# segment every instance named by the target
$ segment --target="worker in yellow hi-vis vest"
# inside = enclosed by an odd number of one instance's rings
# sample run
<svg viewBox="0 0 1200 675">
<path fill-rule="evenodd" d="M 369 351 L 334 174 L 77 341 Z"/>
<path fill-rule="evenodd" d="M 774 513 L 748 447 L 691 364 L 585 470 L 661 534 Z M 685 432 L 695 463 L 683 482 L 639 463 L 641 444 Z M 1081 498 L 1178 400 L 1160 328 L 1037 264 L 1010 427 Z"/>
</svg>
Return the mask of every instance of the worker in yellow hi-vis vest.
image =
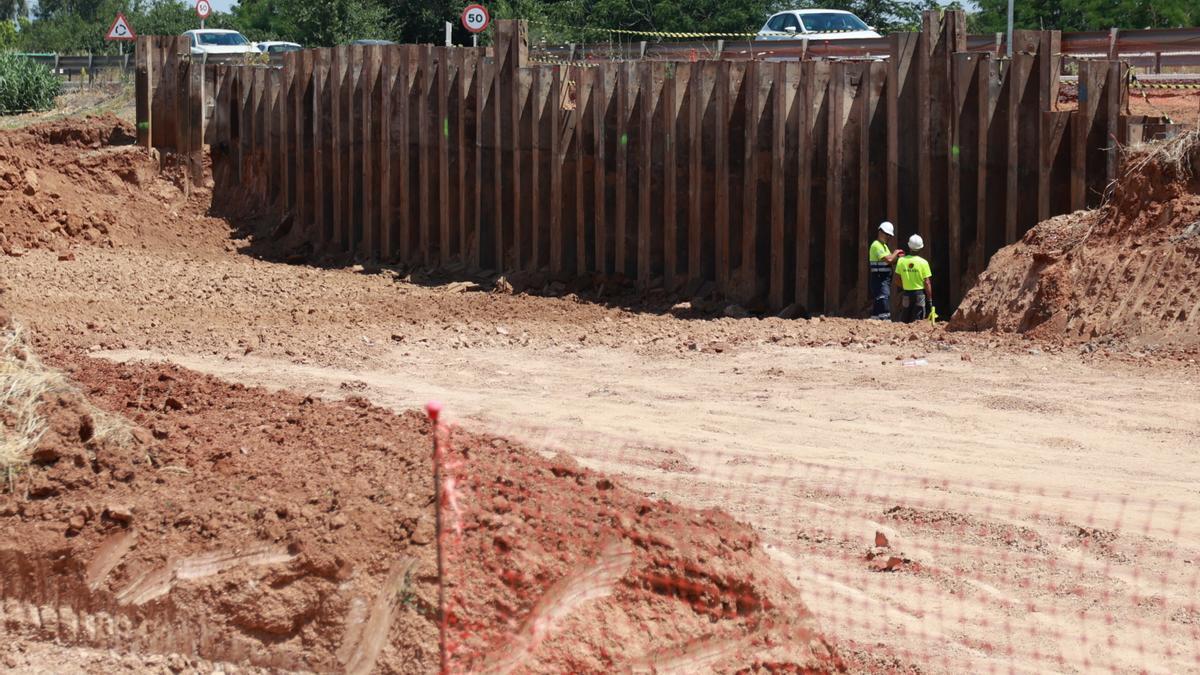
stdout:
<svg viewBox="0 0 1200 675">
<path fill-rule="evenodd" d="M 869 276 L 870 290 L 873 300 L 872 319 L 889 320 L 891 316 L 890 288 L 894 262 L 905 252 L 900 249 L 892 250 L 890 244 L 894 242 L 895 232 L 892 222 L 884 221 L 877 229 L 877 239 L 873 241 L 869 249 Z"/>
<path fill-rule="evenodd" d="M 900 321 L 906 323 L 923 320 L 926 315 L 926 308 L 932 306 L 932 276 L 929 263 L 917 253 L 924 248 L 924 241 L 919 235 L 913 234 L 908 241 L 910 253 L 903 256 L 896 262 L 895 273 L 896 283 L 901 286 L 902 291 Z"/>
</svg>

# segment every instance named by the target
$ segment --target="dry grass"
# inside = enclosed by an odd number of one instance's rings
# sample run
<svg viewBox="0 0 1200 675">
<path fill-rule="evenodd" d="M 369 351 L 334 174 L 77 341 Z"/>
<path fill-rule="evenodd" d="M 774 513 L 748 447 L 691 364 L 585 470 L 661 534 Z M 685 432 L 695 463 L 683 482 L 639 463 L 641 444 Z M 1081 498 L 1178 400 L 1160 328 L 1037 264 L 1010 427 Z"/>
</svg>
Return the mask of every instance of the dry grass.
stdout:
<svg viewBox="0 0 1200 675">
<path fill-rule="evenodd" d="M 44 365 L 25 341 L 18 325 L 0 328 L 0 472 L 11 489 L 15 475 L 28 463 L 31 453 L 46 432 L 47 422 L 39 412 L 45 396 L 78 391 L 61 373 Z M 124 445 L 132 439 L 132 426 L 122 418 L 90 407 L 95 426 L 94 438 L 99 441 L 111 441 Z"/>
<path fill-rule="evenodd" d="M 1192 176 L 1197 167 L 1193 164 L 1200 160 L 1200 130 L 1188 130 L 1167 141 L 1143 144 L 1132 146 L 1127 150 L 1129 159 L 1124 175 L 1128 176 L 1136 174 L 1152 161 L 1158 162 L 1164 169 L 1169 169 L 1178 179 L 1186 179 Z"/>
</svg>

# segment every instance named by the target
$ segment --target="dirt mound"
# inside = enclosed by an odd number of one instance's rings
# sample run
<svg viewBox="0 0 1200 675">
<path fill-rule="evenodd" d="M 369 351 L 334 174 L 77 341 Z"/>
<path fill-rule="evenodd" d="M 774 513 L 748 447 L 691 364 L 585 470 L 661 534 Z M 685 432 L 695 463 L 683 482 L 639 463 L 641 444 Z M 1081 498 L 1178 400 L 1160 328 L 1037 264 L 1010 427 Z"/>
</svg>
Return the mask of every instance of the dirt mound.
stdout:
<svg viewBox="0 0 1200 675">
<path fill-rule="evenodd" d="M 436 571 L 429 423 L 416 413 L 397 415 L 356 398 L 340 404 L 230 384 L 174 367 L 115 364 L 60 354 L 59 362 L 80 384 L 83 393 L 44 398 L 41 407 L 50 429 L 32 454 L 32 464 L 12 475 L 0 498 L 0 595 L 9 611 L 8 629 L 24 638 L 162 654 L 176 653 L 271 668 L 429 673 L 437 666 Z M 719 512 L 697 512 L 654 501 L 562 459 L 549 460 L 505 440 L 459 433 L 453 436 L 452 468 L 458 478 L 455 521 L 462 533 L 451 540 L 447 568 L 450 629 L 455 669 L 491 667 L 543 671 L 594 671 L 665 664 L 826 671 L 842 667 L 792 588 L 771 565 L 753 532 Z M 127 437 L 97 442 L 92 404 L 133 421 Z"/>
<path fill-rule="evenodd" d="M 997 330 L 1084 341 L 1103 337 L 1128 339 L 1138 343 L 1188 345 L 1200 342 L 1200 132 L 1190 132 L 1164 145 L 1126 156 L 1127 170 L 1106 206 L 1053 218 L 1036 226 L 1019 242 L 998 252 L 950 321 L 951 330 Z"/>
<path fill-rule="evenodd" d="M 130 124 L 111 113 L 87 118 L 81 120 L 74 118 L 51 122 L 31 127 L 26 132 L 47 143 L 77 148 L 88 148 L 95 149 L 106 146 L 131 145 L 136 142 L 136 129 Z"/>
<path fill-rule="evenodd" d="M 170 225 L 179 219 L 177 208 L 188 199 L 188 191 L 180 178 L 161 173 L 157 156 L 131 144 L 133 137 L 132 127 L 114 116 L 54 122 L 0 135 L 0 253 L 11 256 L 23 255 L 29 249 L 46 248 L 66 254 L 73 245 L 111 246 L 115 243 L 132 242 L 145 236 L 143 228 L 135 224 L 139 221 Z"/>
</svg>

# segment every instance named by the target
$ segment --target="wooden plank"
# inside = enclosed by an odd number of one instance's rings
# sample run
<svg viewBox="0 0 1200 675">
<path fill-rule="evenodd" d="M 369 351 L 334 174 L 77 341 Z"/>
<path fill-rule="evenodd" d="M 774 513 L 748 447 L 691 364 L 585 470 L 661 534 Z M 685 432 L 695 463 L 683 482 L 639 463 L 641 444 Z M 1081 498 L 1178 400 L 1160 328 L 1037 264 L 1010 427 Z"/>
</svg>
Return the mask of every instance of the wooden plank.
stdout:
<svg viewBox="0 0 1200 675">
<path fill-rule="evenodd" d="M 877 87 L 875 80 L 875 71 L 870 62 L 855 65 L 862 70 L 855 103 L 859 110 L 857 178 L 857 211 L 852 243 L 855 248 L 855 296 L 852 312 L 865 311 L 869 316 L 872 300 L 869 295 L 868 269 L 867 265 L 869 240 L 877 225 L 870 223 L 870 150 L 871 124 L 873 117 L 872 103 Z"/>
<path fill-rule="evenodd" d="M 716 120 L 714 139 L 715 161 L 715 211 L 714 234 L 715 274 L 717 288 L 723 292 L 728 288 L 730 269 L 729 173 L 727 129 L 729 124 L 731 87 L 733 86 L 731 71 L 736 65 L 727 61 L 721 61 L 717 69 L 714 89 Z"/>
<path fill-rule="evenodd" d="M 410 123 L 412 112 L 415 47 L 401 46 L 397 55 L 396 80 L 394 95 L 396 137 L 393 143 L 397 153 L 396 173 L 395 177 L 398 231 L 397 254 L 402 262 L 411 262 L 416 254 L 413 245 L 415 236 L 412 215 L 413 196 L 411 189 L 413 135 Z"/>
<path fill-rule="evenodd" d="M 1122 84 L 1128 80 L 1127 75 L 1129 66 L 1114 58 L 1109 63 L 1105 91 L 1106 123 L 1104 149 L 1105 165 L 1104 184 L 1106 188 L 1114 184 L 1118 177 L 1120 162 L 1118 138 L 1118 126 L 1121 116 L 1122 92 Z M 1113 28 L 1114 34 L 1117 29 Z"/>
<path fill-rule="evenodd" d="M 541 269 L 542 263 L 541 253 L 543 237 L 544 221 L 542 210 L 542 185 L 541 168 L 543 156 L 543 128 L 542 120 L 545 108 L 545 93 L 548 88 L 548 68 L 534 67 L 531 71 L 529 94 L 529 114 L 526 119 L 530 141 L 530 171 L 528 211 L 529 215 L 527 227 L 528 256 L 525 269 L 536 271 Z"/>
<path fill-rule="evenodd" d="M 848 64 L 838 63 L 833 65 L 833 70 L 829 83 L 828 96 L 829 104 L 827 153 L 829 160 L 829 169 L 826 175 L 826 202 L 824 242 L 825 246 L 824 255 L 825 262 L 823 311 L 829 315 L 841 311 L 842 284 L 841 265 L 842 208 L 843 172 L 845 152 L 844 129 L 846 110 L 846 80 L 848 76 Z"/>
<path fill-rule="evenodd" d="M 139 36 L 136 41 L 135 62 L 135 115 L 137 131 L 137 144 L 148 149 L 152 146 L 152 129 L 154 89 L 153 82 L 153 58 L 154 42 L 152 36 Z"/>
<path fill-rule="evenodd" d="M 201 184 L 204 180 L 204 152 L 206 119 L 205 96 L 205 69 L 201 62 L 196 61 L 191 64 L 191 80 L 189 88 L 189 98 L 188 105 L 192 119 L 191 120 L 188 153 L 192 183 Z"/>
<path fill-rule="evenodd" d="M 451 56 L 452 48 L 434 48 L 437 71 L 437 81 L 436 98 L 437 114 L 435 134 L 437 141 L 438 195 L 439 212 L 438 221 L 439 230 L 438 245 L 438 259 L 443 266 L 449 263 L 451 252 L 451 236 L 453 225 L 451 221 L 452 207 L 450 196 L 449 145 L 450 126 L 448 105 L 450 80 L 456 75 L 452 72 Z"/>
<path fill-rule="evenodd" d="M 812 189 L 813 137 L 813 126 L 816 115 L 816 92 L 820 90 L 817 83 L 818 69 L 826 70 L 829 63 L 801 62 L 800 85 L 797 94 L 797 150 L 796 219 L 795 281 L 794 300 L 808 309 L 813 307 L 811 295 L 812 286 L 810 282 Z"/>
<path fill-rule="evenodd" d="M 394 163 L 393 134 L 394 97 L 395 91 L 397 60 L 399 48 L 395 46 L 385 46 L 380 54 L 379 103 L 380 132 L 379 145 L 380 160 L 379 165 L 379 208 L 380 258 L 385 261 L 391 261 L 397 253 L 397 222 L 393 208 L 393 193 L 395 189 L 392 167 Z"/>
<path fill-rule="evenodd" d="M 754 281 L 757 277 L 756 242 L 758 223 L 758 201 L 757 197 L 758 179 L 757 155 L 758 151 L 758 135 L 761 118 L 760 64 L 756 61 L 749 61 L 746 66 L 743 82 L 744 100 L 743 177 L 741 239 L 739 243 L 741 250 L 740 279 L 746 286 L 737 289 L 736 299 L 743 302 L 749 299 L 754 289 Z"/>
<path fill-rule="evenodd" d="M 278 161 L 279 181 L 279 210 L 285 214 L 292 213 L 294 208 L 293 200 L 295 192 L 293 182 L 293 165 L 292 158 L 295 154 L 292 106 L 294 101 L 294 90 L 298 56 L 298 52 L 290 52 L 282 55 L 282 66 L 279 71 L 280 83 L 277 112 L 279 123 L 279 157 Z"/>
<path fill-rule="evenodd" d="M 351 45 L 345 64 L 346 71 L 344 75 L 342 104 L 344 108 L 342 132 L 345 151 L 343 173 L 343 220 L 345 231 L 344 252 L 357 255 L 362 233 L 361 210 L 362 142 L 361 96 L 359 92 L 362 83 L 363 45 Z"/>
<path fill-rule="evenodd" d="M 551 71 L 548 106 L 550 115 L 549 126 L 551 147 L 550 152 L 550 166 L 549 263 L 552 274 L 560 274 L 563 270 L 563 246 L 564 238 L 562 230 L 563 187 L 562 182 L 562 172 L 564 160 L 560 130 L 562 126 L 562 67 L 554 67 Z"/>
<path fill-rule="evenodd" d="M 680 77 L 681 70 L 685 73 L 690 64 L 678 64 L 667 69 L 662 94 L 663 127 L 665 131 L 664 142 L 664 198 L 662 223 L 663 233 L 663 287 L 669 293 L 675 290 L 678 267 L 677 256 L 678 236 L 677 169 L 678 157 L 677 148 L 678 96 L 681 85 L 686 87 L 687 77 Z"/>
<path fill-rule="evenodd" d="M 638 220 L 637 245 L 637 279 L 639 287 L 648 289 L 652 274 L 652 256 L 653 252 L 651 210 L 651 194 L 653 190 L 652 159 L 653 137 L 653 121 L 656 93 L 659 85 L 654 75 L 653 64 L 643 61 L 638 63 L 640 110 L 637 163 Z"/>
<path fill-rule="evenodd" d="M 940 30 L 937 20 L 929 13 L 925 12 L 917 52 L 917 130 L 917 222 L 914 229 L 927 240 L 931 239 L 930 225 L 932 218 L 932 163 L 931 128 L 933 111 L 931 82 L 932 52 L 934 51 Z"/>
<path fill-rule="evenodd" d="M 1038 110 L 1041 117 L 1039 124 L 1038 195 L 1037 217 L 1040 222 L 1050 217 L 1051 192 L 1054 188 L 1051 184 L 1051 174 L 1055 156 L 1049 149 L 1049 138 L 1053 131 L 1048 125 L 1051 119 L 1045 113 L 1056 109 L 1059 89 L 1059 75 L 1061 68 L 1061 31 L 1041 31 L 1037 58 L 1039 70 L 1039 105 Z"/>
<path fill-rule="evenodd" d="M 476 63 L 476 72 L 472 80 L 472 87 L 475 91 L 474 100 L 474 155 L 475 159 L 470 177 L 475 184 L 472 192 L 474 237 L 469 253 L 464 254 L 469 258 L 468 266 L 473 269 L 479 269 L 483 266 L 485 234 L 483 230 L 485 223 L 483 214 L 484 204 L 484 195 L 487 190 L 484 180 L 484 145 L 486 133 L 490 132 L 490 119 L 485 119 L 486 106 L 490 90 L 492 59 L 478 59 Z"/>
<path fill-rule="evenodd" d="M 977 170 L 975 224 L 976 229 L 970 264 L 973 270 L 982 271 L 986 260 L 987 240 L 987 232 L 991 215 L 989 205 L 989 168 L 992 161 L 989 155 L 989 134 L 995 103 L 995 99 L 992 74 L 996 69 L 996 65 L 990 54 L 982 55 L 975 71 L 977 94 Z"/>
<path fill-rule="evenodd" d="M 512 71 L 499 63 L 502 54 L 498 52 L 496 70 L 493 80 L 493 123 L 495 143 L 493 178 L 494 184 L 495 206 L 492 212 L 494 226 L 495 264 L 498 269 L 505 269 L 505 251 L 510 239 L 506 236 L 505 225 L 503 180 L 504 168 L 505 134 L 511 130 L 511 123 L 506 123 L 505 117 L 506 111 L 511 114 L 512 104 L 505 100 L 512 97 Z"/>
<path fill-rule="evenodd" d="M 348 96 L 347 91 L 346 72 L 350 46 L 342 45 L 333 48 L 329 84 L 332 127 L 331 131 L 332 147 L 332 183 L 331 188 L 333 234 L 331 244 L 336 252 L 343 252 L 348 242 L 346 216 L 346 193 L 348 164 L 347 160 L 348 150 L 346 146 L 346 129 L 347 125 L 345 100 Z"/>
<path fill-rule="evenodd" d="M 588 135 L 588 115 L 592 114 L 593 106 L 592 87 L 594 68 L 577 67 L 573 69 L 576 91 L 576 105 L 573 117 L 575 132 L 574 156 L 575 166 L 574 176 L 575 180 L 575 260 L 574 273 L 581 277 L 587 273 L 587 233 L 586 192 L 584 160 L 585 139 Z M 593 173 L 599 169 L 593 166 Z"/>
<path fill-rule="evenodd" d="M 454 117 L 453 146 L 457 153 L 456 171 L 456 191 L 455 200 L 457 208 L 457 229 L 455 246 L 451 254 L 466 266 L 469 262 L 468 249 L 469 228 L 468 224 L 469 210 L 472 200 L 467 197 L 474 191 L 467 182 L 468 170 L 468 150 L 466 122 L 471 89 L 469 85 L 475 68 L 475 60 L 467 60 L 467 50 L 458 49 L 453 51 L 456 88 L 454 96 L 457 104 Z"/>
<path fill-rule="evenodd" d="M 378 183 L 377 152 L 379 131 L 377 123 L 380 113 L 376 100 L 379 75 L 382 57 L 381 46 L 372 45 L 365 48 L 361 64 L 362 78 L 360 103 L 362 115 L 361 135 L 362 139 L 362 180 L 358 190 L 362 203 L 362 229 L 363 233 L 362 252 L 369 260 L 379 260 L 381 236 L 378 217 L 380 188 Z"/>
<path fill-rule="evenodd" d="M 955 53 L 951 77 L 951 89 L 954 106 L 950 129 L 951 154 L 947 188 L 949 199 L 947 248 L 949 263 L 947 274 L 951 300 L 956 303 L 960 296 L 961 274 L 963 270 L 962 240 L 963 224 L 962 201 L 962 169 L 959 150 L 965 142 L 964 126 L 973 122 L 963 118 L 970 90 L 976 82 L 975 72 L 980 58 L 979 54 Z"/>
<path fill-rule="evenodd" d="M 594 151 L 593 174 L 594 225 L 593 230 L 595 256 L 593 270 L 601 275 L 609 271 L 607 263 L 607 235 L 608 229 L 606 212 L 607 190 L 606 145 L 606 113 L 612 93 L 612 68 L 601 65 L 594 71 L 592 93 L 590 101 L 592 118 Z"/>
<path fill-rule="evenodd" d="M 614 221 L 615 271 L 617 275 L 627 274 L 626 257 L 627 246 L 626 241 L 627 234 L 626 227 L 627 212 L 628 130 L 627 125 L 629 112 L 627 103 L 631 97 L 629 72 L 630 64 L 623 62 L 618 65 L 615 95 L 617 116 L 616 121 L 616 184 Z"/>
<path fill-rule="evenodd" d="M 688 242 L 687 251 L 688 281 L 693 282 L 703 277 L 702 254 L 702 198 L 702 123 L 705 103 L 704 96 L 703 77 L 711 71 L 705 64 L 691 67 L 688 79 L 688 210 Z"/>
<path fill-rule="evenodd" d="M 786 124 L 789 99 L 793 90 L 793 78 L 788 76 L 793 64 L 778 62 L 772 64 L 773 91 L 772 96 L 771 169 L 770 185 L 771 203 L 771 220 L 768 298 L 769 305 L 776 309 L 783 308 L 785 276 L 785 202 L 786 180 L 785 163 L 787 152 Z"/>
<path fill-rule="evenodd" d="M 1021 156 L 1020 125 L 1026 123 L 1020 114 L 1021 101 L 1032 65 L 1032 58 L 1028 54 L 1014 53 L 1006 76 L 1008 80 L 1007 114 L 1006 193 L 1004 228 L 1006 245 L 1015 243 L 1019 235 L 1018 228 L 1018 214 L 1019 176 Z"/>
<path fill-rule="evenodd" d="M 417 128 L 413 135 L 417 148 L 417 164 L 413 169 L 419 184 L 418 207 L 419 217 L 417 225 L 418 237 L 418 247 L 417 256 L 426 264 L 432 263 L 430 230 L 432 225 L 433 197 L 433 183 L 437 176 L 436 159 L 433 153 L 437 143 L 430 138 L 431 128 L 430 112 L 432 89 L 435 85 L 436 74 L 433 56 L 433 47 L 429 45 L 420 45 L 418 55 L 418 69 L 417 92 L 415 102 L 417 106 Z"/>
<path fill-rule="evenodd" d="M 502 95 L 502 86 L 505 81 L 510 85 L 507 91 L 511 93 L 511 76 L 498 64 L 493 75 L 491 97 L 493 101 L 492 107 L 493 111 L 492 123 L 495 148 L 493 155 L 493 175 L 494 207 L 490 213 L 494 235 L 494 263 L 497 268 L 503 269 L 505 258 L 504 254 L 507 241 L 504 224 L 505 217 L 503 196 L 504 150 L 504 133 L 509 130 L 509 125 L 504 124 L 505 101 Z"/>
<path fill-rule="evenodd" d="M 510 60 L 510 67 L 514 68 L 513 77 L 510 89 L 511 103 L 511 168 L 512 234 L 511 244 L 513 252 L 511 264 L 504 260 L 501 264 L 501 268 L 509 267 L 515 271 L 522 270 L 524 237 L 522 231 L 524 222 L 522 208 L 521 141 L 521 129 L 522 111 L 525 97 L 528 93 L 531 74 L 527 71 L 517 71 Z"/>
<path fill-rule="evenodd" d="M 330 239 L 331 227 L 325 216 L 330 187 L 325 177 L 329 167 L 328 157 L 325 150 L 329 137 L 327 127 L 331 114 L 327 101 L 328 84 L 330 65 L 330 49 L 318 49 L 313 54 L 313 92 L 312 109 L 313 167 L 313 179 L 312 206 L 314 230 L 317 234 L 320 245 L 323 249 Z"/>
<path fill-rule="evenodd" d="M 263 199 L 267 180 L 268 168 L 265 164 L 265 149 L 267 145 L 264 140 L 265 123 L 267 116 L 264 112 L 265 86 L 266 74 L 263 68 L 251 68 L 251 96 L 248 114 L 249 127 L 252 131 L 252 135 L 248 135 L 250 164 L 250 185 L 255 194 L 259 199 Z"/>
<path fill-rule="evenodd" d="M 313 171 L 315 146 L 312 140 L 312 101 L 314 89 L 314 75 L 313 70 L 315 50 L 304 50 L 299 53 L 300 58 L 295 108 L 296 148 L 295 158 L 298 181 L 296 200 L 296 217 L 295 226 L 320 241 L 322 236 L 316 226 L 314 196 Z"/>
<path fill-rule="evenodd" d="M 278 188 L 277 160 L 279 156 L 277 121 L 278 70 L 270 69 L 256 68 L 256 85 L 261 91 L 260 105 L 256 113 L 258 120 L 257 124 L 262 131 L 258 144 L 261 160 L 260 170 L 264 174 L 261 181 L 265 198 L 262 203 L 268 208 L 274 207 Z"/>
</svg>

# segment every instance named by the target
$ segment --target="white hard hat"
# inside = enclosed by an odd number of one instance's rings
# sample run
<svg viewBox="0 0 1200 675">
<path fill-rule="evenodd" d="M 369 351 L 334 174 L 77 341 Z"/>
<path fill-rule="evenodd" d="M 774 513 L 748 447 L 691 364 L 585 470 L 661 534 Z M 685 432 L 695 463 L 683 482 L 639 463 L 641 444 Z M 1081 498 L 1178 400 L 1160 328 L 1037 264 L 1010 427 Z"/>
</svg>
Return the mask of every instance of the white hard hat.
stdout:
<svg viewBox="0 0 1200 675">
<path fill-rule="evenodd" d="M 924 246 L 924 241 L 920 235 L 914 234 L 909 238 L 908 242 L 908 246 L 910 250 L 915 251 L 921 250 Z"/>
<path fill-rule="evenodd" d="M 884 233 L 889 236 L 895 236 L 894 227 L 892 223 L 888 221 L 884 221 L 879 225 L 878 229 Z"/>
</svg>

